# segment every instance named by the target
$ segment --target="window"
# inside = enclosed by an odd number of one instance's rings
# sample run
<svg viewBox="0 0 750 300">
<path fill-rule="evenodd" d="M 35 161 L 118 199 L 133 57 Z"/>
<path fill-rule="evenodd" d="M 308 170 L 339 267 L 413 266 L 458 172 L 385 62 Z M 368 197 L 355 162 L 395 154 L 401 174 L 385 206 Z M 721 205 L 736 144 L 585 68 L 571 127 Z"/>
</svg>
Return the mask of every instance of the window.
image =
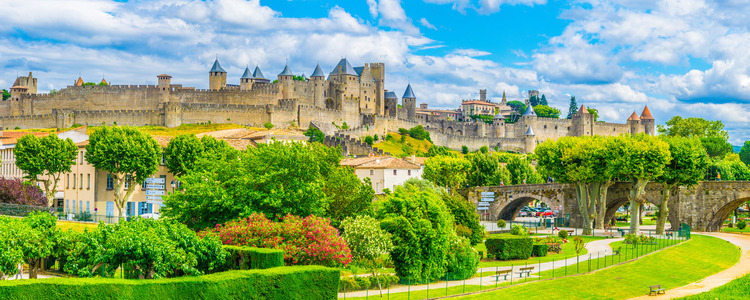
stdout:
<svg viewBox="0 0 750 300">
<path fill-rule="evenodd" d="M 161 165 L 165 165 L 165 156 L 163 152 L 162 154 L 161 161 Z"/>
<path fill-rule="evenodd" d="M 84 186 L 83 179 L 83 175 L 81 172 L 80 177 L 80 189 L 83 189 L 83 184 Z"/>
<path fill-rule="evenodd" d="M 106 202 L 106 216 L 110 217 L 113 216 L 114 204 L 115 203 L 111 201 L 107 201 L 109 202 Z"/>
<path fill-rule="evenodd" d="M 86 204 L 86 212 L 89 213 L 90 213 L 90 201 L 87 201 Z"/>
<path fill-rule="evenodd" d="M 111 175 L 112 174 L 107 174 L 106 184 L 106 188 L 109 190 L 113 189 L 113 179 Z"/>
<path fill-rule="evenodd" d="M 374 175 L 374 170 L 371 169 L 370 171 L 370 175 Z"/>
<path fill-rule="evenodd" d="M 411 170 L 407 170 L 407 175 L 410 176 L 411 176 Z"/>
<path fill-rule="evenodd" d="M 74 190 L 76 187 L 76 177 L 74 173 L 73 175 L 73 181 L 72 186 Z"/>
<path fill-rule="evenodd" d="M 393 170 L 393 175 L 396 176 L 397 174 L 397 170 Z"/>
<path fill-rule="evenodd" d="M 83 164 L 84 160 L 84 154 L 82 150 L 80 153 L 80 164 Z"/>
<path fill-rule="evenodd" d="M 126 174 L 128 175 L 125 175 L 125 179 L 124 188 L 127 189 L 129 188 L 129 183 L 131 178 L 130 174 Z"/>
<path fill-rule="evenodd" d="M 90 181 L 91 177 L 90 174 L 87 174 L 87 189 L 90 189 Z"/>
<path fill-rule="evenodd" d="M 82 213 L 83 209 L 83 201 L 81 200 L 79 200 L 79 204 L 78 209 L 79 207 L 79 213 Z"/>
<path fill-rule="evenodd" d="M 66 210 L 66 214 L 69 213 L 70 213 L 70 200 L 66 199 L 66 206 L 65 204 Z"/>
<path fill-rule="evenodd" d="M 66 189 L 70 187 L 70 174 L 67 174 L 66 177 Z"/>
</svg>

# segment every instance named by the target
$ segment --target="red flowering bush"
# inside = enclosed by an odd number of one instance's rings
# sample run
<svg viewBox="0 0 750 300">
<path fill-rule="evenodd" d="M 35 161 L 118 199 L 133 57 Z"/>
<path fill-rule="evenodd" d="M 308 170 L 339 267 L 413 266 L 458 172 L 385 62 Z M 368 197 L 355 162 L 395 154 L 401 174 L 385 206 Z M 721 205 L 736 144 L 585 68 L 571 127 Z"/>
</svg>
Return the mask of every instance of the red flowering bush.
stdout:
<svg viewBox="0 0 750 300">
<path fill-rule="evenodd" d="M 202 235 L 211 234 L 217 235 L 224 245 L 230 245 L 280 249 L 284 251 L 286 265 L 310 265 L 337 266 L 346 265 L 353 259 L 349 248 L 345 241 L 338 234 L 337 229 L 330 225 L 330 219 L 318 217 L 312 215 L 305 218 L 290 215 L 280 218 L 279 222 L 274 222 L 268 219 L 262 214 L 257 213 L 245 218 L 218 225 L 213 229 L 202 233 Z"/>
</svg>

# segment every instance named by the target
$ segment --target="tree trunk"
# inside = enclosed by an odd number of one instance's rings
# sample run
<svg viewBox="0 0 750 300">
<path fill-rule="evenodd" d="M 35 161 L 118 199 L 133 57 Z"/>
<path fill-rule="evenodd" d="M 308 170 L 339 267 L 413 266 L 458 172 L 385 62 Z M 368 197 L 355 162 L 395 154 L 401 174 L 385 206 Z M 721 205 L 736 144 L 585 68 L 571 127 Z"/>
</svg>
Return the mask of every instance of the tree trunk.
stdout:
<svg viewBox="0 0 750 300">
<path fill-rule="evenodd" d="M 591 235 L 593 231 L 592 228 L 593 218 L 595 215 L 595 206 L 591 199 L 589 190 L 589 186 L 579 181 L 576 185 L 576 190 L 578 201 L 579 210 L 581 214 L 583 221 L 583 226 L 582 235 Z M 593 209 L 594 214 L 591 213 Z"/>
<path fill-rule="evenodd" d="M 604 229 L 606 213 L 607 209 L 607 195 L 608 189 L 614 182 L 610 181 L 606 181 L 599 186 L 598 196 L 597 203 L 596 226 L 597 229 Z"/>
<path fill-rule="evenodd" d="M 664 184 L 663 189 L 662 197 L 662 201 L 659 207 L 659 215 L 657 219 L 656 228 L 656 234 L 659 235 L 664 234 L 665 225 L 668 215 L 669 211 L 668 207 L 668 203 L 673 185 Z"/>
<path fill-rule="evenodd" d="M 29 263 L 29 279 L 37 279 L 37 274 L 39 270 L 39 267 L 41 259 L 40 259 L 36 258 L 38 259 L 33 259 L 29 260 L 28 265 Z"/>
<path fill-rule="evenodd" d="M 640 205 L 645 202 L 645 188 L 649 180 L 638 178 L 633 178 L 632 185 L 629 198 L 630 201 L 631 211 L 630 234 L 638 234 L 640 229 L 640 222 L 641 218 L 640 209 Z"/>
</svg>

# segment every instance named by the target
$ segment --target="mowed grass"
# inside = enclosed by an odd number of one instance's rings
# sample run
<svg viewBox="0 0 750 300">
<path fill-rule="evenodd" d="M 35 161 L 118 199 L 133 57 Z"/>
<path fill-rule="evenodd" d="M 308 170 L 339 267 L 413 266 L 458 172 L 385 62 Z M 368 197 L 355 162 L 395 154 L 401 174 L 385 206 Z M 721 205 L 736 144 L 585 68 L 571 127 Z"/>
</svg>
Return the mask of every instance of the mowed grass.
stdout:
<svg viewBox="0 0 750 300">
<path fill-rule="evenodd" d="M 519 265 L 531 265 L 548 262 L 555 260 L 561 260 L 576 256 L 575 247 L 571 237 L 569 238 L 569 242 L 562 245 L 562 251 L 559 253 L 548 252 L 547 256 L 541 257 L 532 257 L 527 260 L 494 261 L 480 261 L 480 268 L 489 267 Z M 580 236 L 583 240 L 586 243 L 604 238 L 600 237 Z M 487 253 L 485 244 L 481 243 L 474 247 L 478 251 L 483 251 L 485 258 Z M 580 254 L 583 255 L 589 253 L 584 248 Z"/>
<path fill-rule="evenodd" d="M 389 288 L 382 291 L 384 297 L 380 298 L 380 291 L 376 289 L 372 290 L 369 290 L 369 297 L 348 297 L 345 299 L 381 299 L 398 300 L 423 299 L 474 292 L 482 290 L 482 291 L 510 285 L 510 282 L 506 281 L 497 282 L 492 279 L 481 286 L 481 290 L 479 285 L 467 285 L 451 286 L 446 289 L 445 282 L 443 281 L 432 284 L 429 290 L 424 290 L 405 292 L 391 293 Z M 530 277 L 529 282 L 536 280 L 536 279 Z M 401 288 L 405 286 L 399 285 L 397 287 Z M 439 285 L 443 285 L 435 288 L 431 287 L 436 286 Z M 339 297 L 339 299 L 343 299 L 343 297 Z M 526 279 L 525 277 L 521 282 Z"/>
<path fill-rule="evenodd" d="M 229 123 L 215 124 L 182 124 L 178 127 L 170 128 L 163 126 L 134 126 L 144 132 L 152 135 L 161 136 L 176 136 L 182 134 L 196 134 L 221 130 L 241 128 L 247 128 L 260 131 L 267 129 L 263 128 L 255 128 Z M 89 126 L 87 129 L 88 134 L 92 133 L 101 126 Z"/>
<path fill-rule="evenodd" d="M 690 296 L 679 298 L 685 300 L 706 300 L 723 299 L 721 300 L 730 299 L 746 299 L 750 298 L 750 275 L 745 275 L 722 286 L 715 288 L 710 291 Z"/>
<path fill-rule="evenodd" d="M 732 244 L 723 240 L 712 237 L 694 235 L 691 240 L 680 245 L 653 254 L 633 262 L 609 268 L 590 274 L 568 277 L 516 286 L 500 290 L 463 297 L 465 299 L 621 299 L 644 295 L 648 294 L 648 286 L 652 285 L 661 284 L 663 288 L 670 289 L 685 285 L 698 280 L 725 269 L 737 263 L 740 256 L 740 250 Z"/>
</svg>

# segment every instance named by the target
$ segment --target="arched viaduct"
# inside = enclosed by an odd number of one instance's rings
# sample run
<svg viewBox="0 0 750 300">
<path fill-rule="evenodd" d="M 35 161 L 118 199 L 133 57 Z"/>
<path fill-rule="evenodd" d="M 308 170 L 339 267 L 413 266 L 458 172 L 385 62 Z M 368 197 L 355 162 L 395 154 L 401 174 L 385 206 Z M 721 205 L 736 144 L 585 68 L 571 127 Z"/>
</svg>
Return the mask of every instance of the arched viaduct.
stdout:
<svg viewBox="0 0 750 300">
<path fill-rule="evenodd" d="M 669 202 L 669 214 L 668 219 L 674 229 L 682 222 L 689 224 L 694 231 L 716 231 L 720 229 L 724 220 L 730 216 L 734 210 L 744 203 L 750 200 L 750 181 L 705 181 L 691 187 L 680 187 L 671 193 Z M 517 215 L 520 209 L 534 200 L 540 201 L 551 207 L 561 207 L 563 214 L 570 214 L 571 226 L 580 226 L 582 222 L 577 205 L 574 186 L 570 184 L 546 183 L 524 185 L 476 187 L 464 189 L 460 193 L 473 203 L 477 204 L 481 197 L 481 192 L 494 192 L 494 201 L 490 203 L 489 212 L 492 221 L 499 219 L 511 220 Z M 630 187 L 630 182 L 618 182 L 610 187 L 608 191 L 606 220 L 613 218 L 617 209 L 628 202 Z M 659 206 L 662 200 L 662 185 L 658 183 L 650 183 L 646 188 L 646 197 L 648 202 Z"/>
</svg>

